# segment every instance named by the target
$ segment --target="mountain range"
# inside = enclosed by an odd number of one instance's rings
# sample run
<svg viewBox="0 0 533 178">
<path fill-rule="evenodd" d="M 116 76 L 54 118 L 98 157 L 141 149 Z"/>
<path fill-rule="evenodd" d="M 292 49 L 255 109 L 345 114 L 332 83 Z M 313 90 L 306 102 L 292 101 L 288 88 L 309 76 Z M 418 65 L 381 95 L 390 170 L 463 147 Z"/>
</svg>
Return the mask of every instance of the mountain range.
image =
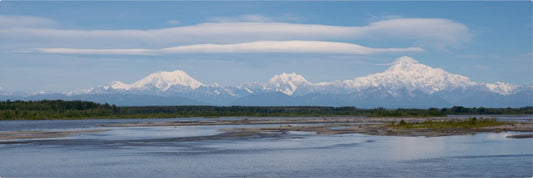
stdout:
<svg viewBox="0 0 533 178">
<path fill-rule="evenodd" d="M 502 82 L 488 83 L 471 81 L 468 77 L 456 74 L 449 73 L 439 68 L 434 68 L 420 63 L 411 57 L 404 56 L 399 58 L 384 72 L 351 79 L 328 82 L 313 83 L 308 81 L 301 75 L 294 73 L 282 73 L 274 76 L 265 82 L 251 82 L 233 86 L 223 86 L 216 84 L 205 84 L 193 78 L 183 71 L 164 71 L 153 73 L 131 84 L 116 81 L 107 86 L 101 86 L 79 91 L 46 94 L 42 93 L 23 96 L 12 93 L 0 93 L 0 99 L 19 99 L 26 100 L 49 99 L 79 99 L 119 105 L 243 105 L 266 106 L 301 105 L 324 106 L 354 106 L 364 108 L 384 107 L 389 108 L 413 108 L 446 107 L 457 105 L 472 107 L 520 107 L 533 105 L 533 86 L 519 86 Z"/>
</svg>

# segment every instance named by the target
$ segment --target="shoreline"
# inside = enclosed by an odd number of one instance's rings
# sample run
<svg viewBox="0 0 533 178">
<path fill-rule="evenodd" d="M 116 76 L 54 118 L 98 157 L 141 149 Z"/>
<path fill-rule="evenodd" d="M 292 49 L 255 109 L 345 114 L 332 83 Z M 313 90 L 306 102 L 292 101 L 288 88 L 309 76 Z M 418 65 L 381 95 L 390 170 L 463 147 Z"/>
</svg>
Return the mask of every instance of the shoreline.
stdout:
<svg viewBox="0 0 533 178">
<path fill-rule="evenodd" d="M 186 121 L 164 122 L 130 123 L 131 124 L 105 124 L 100 126 L 105 127 L 140 127 L 163 126 L 198 126 L 221 125 L 235 125 L 234 128 L 221 129 L 220 131 L 227 132 L 239 132 L 245 135 L 250 135 L 268 132 L 303 131 L 314 132 L 319 135 L 346 134 L 355 133 L 372 135 L 393 136 L 424 136 L 429 137 L 455 135 L 470 134 L 485 132 L 503 132 L 507 131 L 528 132 L 533 132 L 533 120 L 508 122 L 510 121 L 501 122 L 503 125 L 474 128 L 443 128 L 438 130 L 426 128 L 403 129 L 390 127 L 389 123 L 402 121 L 411 122 L 436 121 L 450 121 L 448 120 L 463 121 L 470 119 L 468 118 L 432 117 L 428 118 L 398 118 L 377 117 L 373 118 L 314 118 L 298 119 L 288 118 L 266 119 L 256 119 L 224 120 Z M 280 125 L 282 126 L 247 127 L 243 128 L 238 125 Z M 533 136 L 525 135 L 508 138 L 533 138 Z M 292 125 L 294 124 L 311 124 L 309 125 Z"/>
<path fill-rule="evenodd" d="M 170 126 L 203 126 L 232 125 L 232 128 L 227 128 L 219 129 L 224 137 L 236 137 L 259 136 L 269 135 L 271 133 L 283 134 L 289 131 L 296 131 L 313 132 L 319 135 L 352 134 L 362 134 L 384 136 L 418 136 L 433 137 L 455 135 L 473 134 L 484 132 L 505 132 L 509 131 L 524 132 L 533 132 L 533 120 L 508 122 L 510 121 L 501 122 L 502 125 L 484 127 L 466 128 L 441 128 L 437 129 L 427 128 L 413 128 L 405 129 L 391 126 L 391 123 L 396 123 L 402 121 L 413 123 L 427 121 L 463 121 L 469 118 L 431 117 L 433 118 L 304 118 L 290 118 L 250 119 L 246 118 L 235 120 L 221 120 L 215 119 L 195 121 L 163 121 L 115 124 L 102 124 L 93 129 L 75 130 L 49 130 L 43 131 L 37 130 L 15 131 L 0 132 L 0 144 L 20 143 L 16 140 L 31 139 L 67 137 L 78 134 L 110 131 L 114 127 L 147 127 Z M 506 138 L 533 138 L 533 134 L 523 134 L 509 136 Z M 255 127 L 241 127 L 246 125 L 264 125 Z"/>
<path fill-rule="evenodd" d="M 148 119 L 186 119 L 199 118 L 208 120 L 208 119 L 231 118 L 256 118 L 253 120 L 257 120 L 261 118 L 288 118 L 292 119 L 307 118 L 327 118 L 331 119 L 350 118 L 358 118 L 371 119 L 375 118 L 386 119 L 417 119 L 440 118 L 459 119 L 463 119 L 466 117 L 473 117 L 494 118 L 512 116 L 533 116 L 533 114 L 455 114 L 457 115 L 451 114 L 452 115 L 440 116 L 401 116 L 397 117 L 379 116 L 355 115 L 322 115 L 316 116 L 312 115 L 308 116 L 307 115 L 295 116 L 287 115 L 265 116 L 253 116 L 243 115 L 207 116 L 194 116 L 172 117 L 138 117 L 134 116 L 130 117 L 107 117 L 103 116 L 91 117 L 65 118 L 36 119 L 20 119 L 22 118 L 12 119 L 0 120 L 0 122 L 5 121 L 38 121 L 61 120 L 121 120 L 133 120 L 137 119 L 141 120 Z M 533 120 L 532 118 L 528 120 Z"/>
<path fill-rule="evenodd" d="M 408 118 L 398 118 L 376 117 L 368 117 L 362 118 L 358 117 L 354 118 L 330 118 L 326 117 L 316 118 L 308 118 L 302 119 L 301 117 L 289 118 L 283 117 L 279 118 L 263 119 L 264 118 L 256 119 L 250 119 L 246 118 L 234 120 L 229 120 L 207 119 L 199 121 L 161 121 L 138 123 L 116 124 L 103 124 L 99 126 L 106 127 L 135 127 L 158 126 L 195 126 L 218 125 L 251 125 L 274 124 L 309 124 L 332 123 L 370 123 L 374 122 L 383 123 L 404 120 L 410 122 L 420 122 L 429 120 L 438 121 L 447 119 L 462 120 L 466 120 L 463 118 L 431 117 L 429 118 L 418 118 L 414 117 Z"/>
<path fill-rule="evenodd" d="M 75 134 L 90 133 L 99 132 L 103 132 L 111 130 L 112 129 L 85 129 L 83 130 L 63 130 L 43 131 L 39 130 L 23 131 L 16 131 L 0 132 L 0 144 L 4 140 L 28 139 L 45 138 L 53 138 L 66 137 L 71 136 Z"/>
<path fill-rule="evenodd" d="M 439 129 L 423 128 L 416 128 L 404 129 L 391 127 L 388 123 L 330 123 L 311 125 L 298 126 L 288 125 L 284 125 L 277 127 L 257 127 L 235 128 L 221 129 L 221 131 L 228 132 L 242 132 L 250 134 L 254 133 L 269 132 L 303 131 L 308 132 L 314 132 L 318 135 L 352 134 L 362 134 L 384 136 L 418 136 L 433 137 L 455 135 L 474 134 L 484 132 L 505 132 L 509 131 L 524 132 L 533 132 L 533 121 L 528 122 L 514 122 L 504 123 L 503 125 L 474 128 L 443 128 Z M 511 136 L 507 138 L 533 138 L 533 134 L 520 134 L 522 135 Z"/>
</svg>

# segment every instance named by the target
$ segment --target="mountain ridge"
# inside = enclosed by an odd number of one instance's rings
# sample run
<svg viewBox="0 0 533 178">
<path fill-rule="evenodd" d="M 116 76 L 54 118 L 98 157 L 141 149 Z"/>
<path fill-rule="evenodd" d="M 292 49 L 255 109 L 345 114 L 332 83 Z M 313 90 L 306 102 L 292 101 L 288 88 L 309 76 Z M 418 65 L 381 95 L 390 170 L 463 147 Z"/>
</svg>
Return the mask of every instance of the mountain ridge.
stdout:
<svg viewBox="0 0 533 178">
<path fill-rule="evenodd" d="M 433 68 L 429 66 L 421 64 L 416 60 L 407 56 L 403 56 L 398 58 L 388 69 L 381 73 L 372 74 L 361 77 L 339 81 L 312 83 L 306 80 L 305 76 L 295 73 L 286 73 L 276 74 L 264 83 L 253 82 L 236 86 L 242 88 L 248 88 L 248 93 L 252 93 L 251 88 L 273 92 L 281 92 L 291 96 L 300 88 L 306 88 L 313 91 L 302 93 L 306 94 L 312 92 L 327 92 L 325 88 L 332 87 L 342 87 L 347 90 L 360 91 L 371 87 L 382 88 L 397 89 L 406 88 L 411 91 L 420 90 L 430 94 L 443 90 L 462 89 L 470 87 L 482 87 L 486 90 L 504 95 L 512 94 L 519 87 L 512 84 L 502 82 L 488 83 L 471 81 L 468 77 L 457 74 L 449 73 L 440 68 Z M 132 84 L 126 84 L 119 81 L 115 81 L 108 86 L 103 87 L 104 89 L 125 90 L 141 90 L 149 88 L 159 89 L 159 92 L 164 92 L 175 86 L 189 88 L 193 90 L 201 87 L 209 86 L 196 80 L 183 71 L 176 70 L 171 72 L 163 71 L 153 73 L 142 79 L 137 81 Z M 233 86 L 221 86 L 217 84 L 210 84 L 225 88 Z"/>
<path fill-rule="evenodd" d="M 111 85 L 106 87 L 118 90 L 131 90 L 135 89 L 139 90 L 151 88 L 156 89 L 163 92 L 169 89 L 174 86 L 181 86 L 190 88 L 195 89 L 199 87 L 204 85 L 204 84 L 196 80 L 190 76 L 186 72 L 179 70 L 173 71 L 162 71 L 150 74 L 142 79 L 137 81 L 132 84 L 126 84 L 122 82 L 118 81 L 114 81 Z"/>
<path fill-rule="evenodd" d="M 354 105 L 360 107 L 398 106 L 403 107 L 421 107 L 425 104 L 432 107 L 459 105 L 466 103 L 476 106 L 491 105 L 490 101 L 496 103 L 500 101 L 490 99 L 497 98 L 507 105 L 532 103 L 527 101 L 529 93 L 533 93 L 533 87 L 524 87 L 502 82 L 489 83 L 472 81 L 466 76 L 450 73 L 440 68 L 435 68 L 422 64 L 418 61 L 408 56 L 403 56 L 396 59 L 389 68 L 383 72 L 350 79 L 316 83 L 309 82 L 304 76 L 296 73 L 283 73 L 275 75 L 265 82 L 249 82 L 234 86 L 223 86 L 215 83 L 211 84 L 205 84 L 197 80 L 180 70 L 155 72 L 139 80 L 129 84 L 118 81 L 113 82 L 106 86 L 102 86 L 84 90 L 80 90 L 62 94 L 73 97 L 87 95 L 108 95 L 112 94 L 128 96 L 134 98 L 129 95 L 141 96 L 176 97 L 188 102 L 165 102 L 168 103 L 189 103 L 193 104 L 204 103 L 218 105 L 262 105 L 266 104 L 279 105 Z M 150 104 L 157 104 L 156 100 L 152 99 Z M 103 101 L 101 97 L 97 101 Z M 516 96 L 527 96 L 522 98 Z"/>
</svg>

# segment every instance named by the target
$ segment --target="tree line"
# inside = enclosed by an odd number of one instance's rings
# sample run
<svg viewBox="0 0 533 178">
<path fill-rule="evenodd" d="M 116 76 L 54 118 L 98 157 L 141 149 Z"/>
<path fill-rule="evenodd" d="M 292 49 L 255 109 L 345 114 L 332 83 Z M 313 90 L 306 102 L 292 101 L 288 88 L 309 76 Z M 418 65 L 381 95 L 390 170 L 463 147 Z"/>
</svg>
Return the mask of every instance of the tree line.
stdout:
<svg viewBox="0 0 533 178">
<path fill-rule="evenodd" d="M 100 118 L 165 118 L 188 117 L 227 117 L 232 116 L 255 117 L 286 117 L 351 116 L 382 117 L 439 117 L 449 115 L 501 114 L 533 114 L 533 106 L 517 108 L 490 108 L 478 107 L 470 108 L 459 106 L 448 108 L 408 109 L 404 108 L 392 109 L 379 108 L 369 109 L 365 109 L 354 107 L 336 107 L 314 106 L 118 106 L 107 104 L 103 104 L 87 101 L 39 100 L 41 101 L 0 101 L 0 120 L 29 120 L 52 119 L 77 119 Z"/>
</svg>

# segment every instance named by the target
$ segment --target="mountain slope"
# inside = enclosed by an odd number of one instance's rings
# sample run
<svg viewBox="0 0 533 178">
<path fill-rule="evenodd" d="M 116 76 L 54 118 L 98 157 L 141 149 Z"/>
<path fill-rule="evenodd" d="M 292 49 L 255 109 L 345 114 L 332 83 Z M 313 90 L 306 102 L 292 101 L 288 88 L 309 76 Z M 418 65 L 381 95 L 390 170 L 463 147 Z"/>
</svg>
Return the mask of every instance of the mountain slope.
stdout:
<svg viewBox="0 0 533 178">
<path fill-rule="evenodd" d="M 500 107 L 533 105 L 533 87 L 522 87 L 502 82 L 488 83 L 471 81 L 468 77 L 456 74 L 449 73 L 439 68 L 434 68 L 420 63 L 411 57 L 404 56 L 396 59 L 388 69 L 383 72 L 346 80 L 340 80 L 331 82 L 311 83 L 298 73 L 283 73 L 275 75 L 267 81 L 245 83 L 235 86 L 224 86 L 216 84 L 205 84 L 196 80 L 183 71 L 178 70 L 169 72 L 164 71 L 153 73 L 131 84 L 116 81 L 107 86 L 67 93 L 49 96 L 85 99 L 101 102 L 105 101 L 113 104 L 134 105 L 201 104 L 214 105 L 310 105 L 333 106 L 382 107 L 446 107 L 455 105 Z M 44 94 L 36 94 L 24 99 L 42 98 Z M 7 95 L 2 98 L 15 98 L 14 95 Z"/>
<path fill-rule="evenodd" d="M 189 76 L 188 74 L 180 70 L 176 70 L 171 72 L 164 71 L 153 73 L 142 79 L 137 81 L 132 84 L 126 84 L 119 81 L 114 82 L 108 87 L 116 90 L 151 90 L 160 92 L 164 92 L 172 88 L 179 88 L 190 89 L 194 90 L 204 85 L 202 83 Z"/>
<path fill-rule="evenodd" d="M 379 73 L 344 81 L 343 82 L 347 87 L 359 90 L 373 87 L 378 88 L 385 88 L 392 91 L 404 88 L 410 91 L 419 90 L 429 94 L 440 91 L 445 90 L 470 87 L 476 85 L 476 83 L 468 79 L 470 78 L 464 76 L 448 73 L 439 68 L 433 68 L 419 63 L 412 58 L 404 56 L 397 59 L 396 62 L 383 73 Z"/>
</svg>

